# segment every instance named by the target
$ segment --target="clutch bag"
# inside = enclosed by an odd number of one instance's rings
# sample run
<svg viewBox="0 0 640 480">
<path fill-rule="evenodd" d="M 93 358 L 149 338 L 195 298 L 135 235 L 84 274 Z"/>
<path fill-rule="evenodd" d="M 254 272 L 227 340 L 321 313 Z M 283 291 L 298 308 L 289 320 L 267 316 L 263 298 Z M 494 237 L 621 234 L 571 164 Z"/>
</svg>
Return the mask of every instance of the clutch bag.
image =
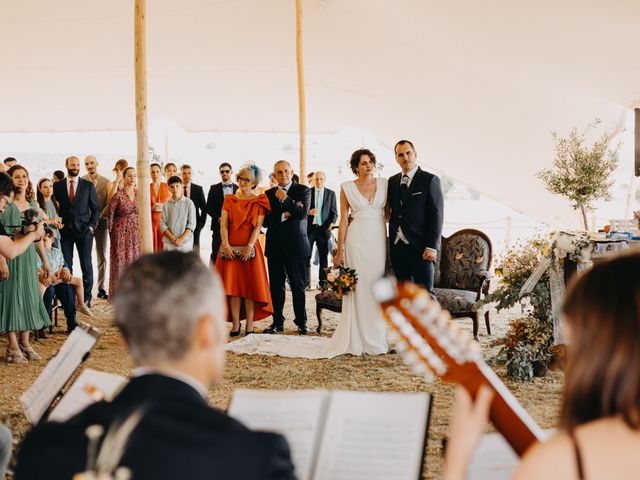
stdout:
<svg viewBox="0 0 640 480">
<path fill-rule="evenodd" d="M 246 245 L 242 246 L 230 246 L 233 253 L 232 256 L 227 256 L 221 248 L 220 255 L 222 259 L 230 260 L 242 258 L 242 257 L 247 246 Z M 253 259 L 255 256 L 255 248 L 251 246 L 250 256 L 249 254 L 249 259 Z"/>
</svg>

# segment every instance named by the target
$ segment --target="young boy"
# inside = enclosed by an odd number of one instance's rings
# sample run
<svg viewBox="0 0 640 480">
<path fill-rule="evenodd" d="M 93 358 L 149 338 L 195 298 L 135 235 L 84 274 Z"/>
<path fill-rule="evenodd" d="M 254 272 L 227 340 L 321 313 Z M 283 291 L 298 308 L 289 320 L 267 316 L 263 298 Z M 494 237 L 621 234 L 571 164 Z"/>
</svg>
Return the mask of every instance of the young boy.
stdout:
<svg viewBox="0 0 640 480">
<path fill-rule="evenodd" d="M 193 233 L 196 227 L 196 211 L 194 203 L 188 198 L 183 195 L 183 183 L 181 178 L 177 176 L 173 176 L 168 179 L 168 186 L 171 196 L 169 200 L 165 202 L 162 208 L 162 213 L 160 227 L 163 234 L 163 246 L 165 250 L 178 250 L 184 252 L 188 252 L 193 250 L 194 237 Z"/>
<path fill-rule="evenodd" d="M 45 249 L 45 253 L 52 273 L 48 279 L 44 277 L 42 262 L 39 256 L 37 258 L 37 268 L 40 284 L 40 290 L 42 296 L 50 284 L 55 285 L 64 281 L 61 278 L 61 273 L 64 267 L 64 260 L 63 255 L 60 249 L 53 247 L 55 239 L 53 231 L 45 227 L 45 235 L 43 240 Z M 76 310 L 92 318 L 93 314 L 84 303 L 84 291 L 82 279 L 78 277 L 72 276 L 68 284 L 74 287 L 76 295 Z"/>
</svg>

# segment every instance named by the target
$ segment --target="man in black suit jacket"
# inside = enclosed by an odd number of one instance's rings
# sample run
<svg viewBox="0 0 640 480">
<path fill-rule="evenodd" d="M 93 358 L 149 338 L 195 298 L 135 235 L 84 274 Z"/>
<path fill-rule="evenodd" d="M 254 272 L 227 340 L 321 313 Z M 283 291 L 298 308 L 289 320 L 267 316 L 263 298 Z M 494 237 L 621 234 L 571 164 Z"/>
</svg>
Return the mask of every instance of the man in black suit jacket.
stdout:
<svg viewBox="0 0 640 480">
<path fill-rule="evenodd" d="M 417 156 L 413 144 L 407 140 L 400 140 L 395 147 L 395 158 L 403 171 L 389 178 L 387 206 L 390 210 L 389 236 L 391 265 L 398 280 L 409 280 L 424 286 L 434 295 L 434 264 L 440 244 L 443 222 L 443 195 L 439 178 L 435 175 L 422 170 L 417 165 Z"/>
<path fill-rule="evenodd" d="M 206 202 L 203 189 L 201 186 L 191 183 L 192 175 L 192 169 L 190 165 L 184 164 L 181 168 L 181 175 L 183 183 L 183 194 L 193 202 L 196 208 L 196 228 L 193 234 L 194 236 L 194 251 L 199 251 L 199 243 L 200 233 L 206 222 L 207 213 L 206 208 Z"/>
<path fill-rule="evenodd" d="M 93 243 L 93 237 L 100 215 L 100 211 L 95 187 L 93 183 L 79 177 L 80 167 L 80 161 L 78 157 L 73 156 L 66 158 L 67 177 L 53 184 L 53 195 L 59 206 L 60 217 L 64 226 L 60 231 L 61 236 L 60 243 L 65 262 L 73 273 L 73 254 L 74 244 L 77 248 L 82 272 L 84 291 L 84 301 L 87 306 L 91 305 L 93 282 L 93 268 L 91 255 Z"/>
<path fill-rule="evenodd" d="M 115 465 L 130 468 L 133 480 L 188 479 L 294 479 L 295 475 L 286 439 L 279 434 L 251 431 L 223 413 L 208 406 L 208 389 L 222 378 L 224 363 L 226 301 L 220 279 L 192 252 L 165 251 L 152 255 L 144 255 L 128 268 L 119 281 L 119 288 L 114 297 L 115 320 L 125 339 L 136 368 L 130 381 L 112 402 L 97 402 L 64 423 L 53 422 L 41 424 L 28 433 L 19 451 L 15 479 L 20 480 L 51 479 L 70 479 L 86 469 L 88 444 L 85 432 L 90 425 L 101 425 L 105 433 L 136 412 L 142 416 L 130 435 L 122 457 Z"/>
<path fill-rule="evenodd" d="M 280 160 L 273 166 L 278 185 L 264 192 L 270 201 L 271 210 L 265 217 L 264 225 L 267 229 L 265 254 L 268 260 L 270 291 L 274 308 L 273 323 L 264 333 L 282 332 L 284 323 L 283 310 L 285 299 L 285 282 L 288 277 L 292 293 L 295 318 L 294 322 L 297 326 L 300 334 L 307 334 L 305 303 L 305 282 L 307 261 L 310 251 L 307 235 L 307 220 L 310 203 L 310 188 L 292 181 L 292 169 L 288 161 Z"/>
<path fill-rule="evenodd" d="M 221 245 L 220 222 L 222 207 L 224 201 L 224 197 L 229 194 L 234 194 L 239 187 L 231 181 L 232 173 L 232 166 L 225 162 L 220 165 L 219 170 L 220 176 L 222 181 L 210 187 L 207 197 L 206 206 L 206 212 L 211 218 L 212 244 L 211 263 L 214 265 Z"/>
<path fill-rule="evenodd" d="M 314 242 L 317 246 L 320 262 L 319 271 L 319 278 L 320 282 L 326 279 L 326 274 L 325 270 L 328 265 L 328 256 L 329 238 L 332 228 L 338 217 L 338 213 L 335 192 L 325 187 L 326 176 L 324 172 L 320 171 L 315 172 L 313 179 L 315 187 L 311 189 L 311 195 L 309 216 L 307 222 L 307 234 L 310 245 L 310 252 L 313 248 Z M 310 286 L 310 264 L 311 258 L 309 256 L 307 274 L 307 286 Z"/>
</svg>

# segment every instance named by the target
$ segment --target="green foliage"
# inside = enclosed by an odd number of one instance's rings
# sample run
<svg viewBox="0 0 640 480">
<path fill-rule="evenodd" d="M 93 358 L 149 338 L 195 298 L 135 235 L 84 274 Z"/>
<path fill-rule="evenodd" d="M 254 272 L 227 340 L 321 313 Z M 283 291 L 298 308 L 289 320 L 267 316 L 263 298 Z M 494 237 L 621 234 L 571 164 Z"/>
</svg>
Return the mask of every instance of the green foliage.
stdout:
<svg viewBox="0 0 640 480">
<path fill-rule="evenodd" d="M 545 237 L 536 237 L 509 249 L 499 260 L 496 273 L 499 277 L 499 287 L 477 304 L 476 308 L 493 302 L 498 312 L 520 304 L 526 317 L 513 320 L 505 337 L 496 342 L 501 348 L 494 360 L 506 365 L 508 375 L 515 380 L 527 381 L 534 377 L 534 363 L 539 362 L 547 364 L 551 357 L 550 348 L 553 342 L 553 323 L 551 317 L 551 302 L 548 272 L 544 274 L 531 292 L 521 298 L 520 290 L 535 269 L 543 259 L 551 254 L 552 247 L 549 239 Z"/>
<path fill-rule="evenodd" d="M 572 208 L 581 212 L 587 230 L 586 213 L 594 209 L 593 203 L 600 199 L 609 200 L 611 196 L 611 188 L 614 182 L 611 177 L 618 164 L 617 155 L 619 144 L 613 149 L 609 148 L 608 136 L 606 132 L 594 143 L 590 146 L 585 145 L 587 133 L 600 124 L 600 120 L 596 119 L 595 123 L 589 124 L 584 131 L 580 132 L 574 127 L 570 132 L 568 137 L 560 137 L 554 131 L 552 135 L 556 156 L 552 168 L 545 169 L 537 173 L 537 177 L 543 181 L 550 192 L 564 196 L 570 200 Z"/>
</svg>

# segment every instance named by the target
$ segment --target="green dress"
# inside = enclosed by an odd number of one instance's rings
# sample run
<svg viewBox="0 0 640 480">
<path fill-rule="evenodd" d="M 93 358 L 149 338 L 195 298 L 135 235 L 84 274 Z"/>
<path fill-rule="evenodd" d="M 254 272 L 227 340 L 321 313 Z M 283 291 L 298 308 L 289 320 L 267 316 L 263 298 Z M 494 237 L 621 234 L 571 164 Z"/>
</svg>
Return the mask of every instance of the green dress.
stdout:
<svg viewBox="0 0 640 480">
<path fill-rule="evenodd" d="M 0 279 L 0 333 L 25 331 L 30 330 L 38 330 L 50 325 L 50 319 L 45 308 L 39 289 L 39 282 L 36 267 L 36 258 L 38 254 L 34 244 L 31 244 L 24 253 L 11 260 L 7 260 L 9 277 L 6 281 Z M 21 212 L 12 202 L 0 216 L 0 220 L 3 225 L 21 225 Z M 31 208 L 39 208 L 35 202 L 30 202 Z"/>
</svg>

